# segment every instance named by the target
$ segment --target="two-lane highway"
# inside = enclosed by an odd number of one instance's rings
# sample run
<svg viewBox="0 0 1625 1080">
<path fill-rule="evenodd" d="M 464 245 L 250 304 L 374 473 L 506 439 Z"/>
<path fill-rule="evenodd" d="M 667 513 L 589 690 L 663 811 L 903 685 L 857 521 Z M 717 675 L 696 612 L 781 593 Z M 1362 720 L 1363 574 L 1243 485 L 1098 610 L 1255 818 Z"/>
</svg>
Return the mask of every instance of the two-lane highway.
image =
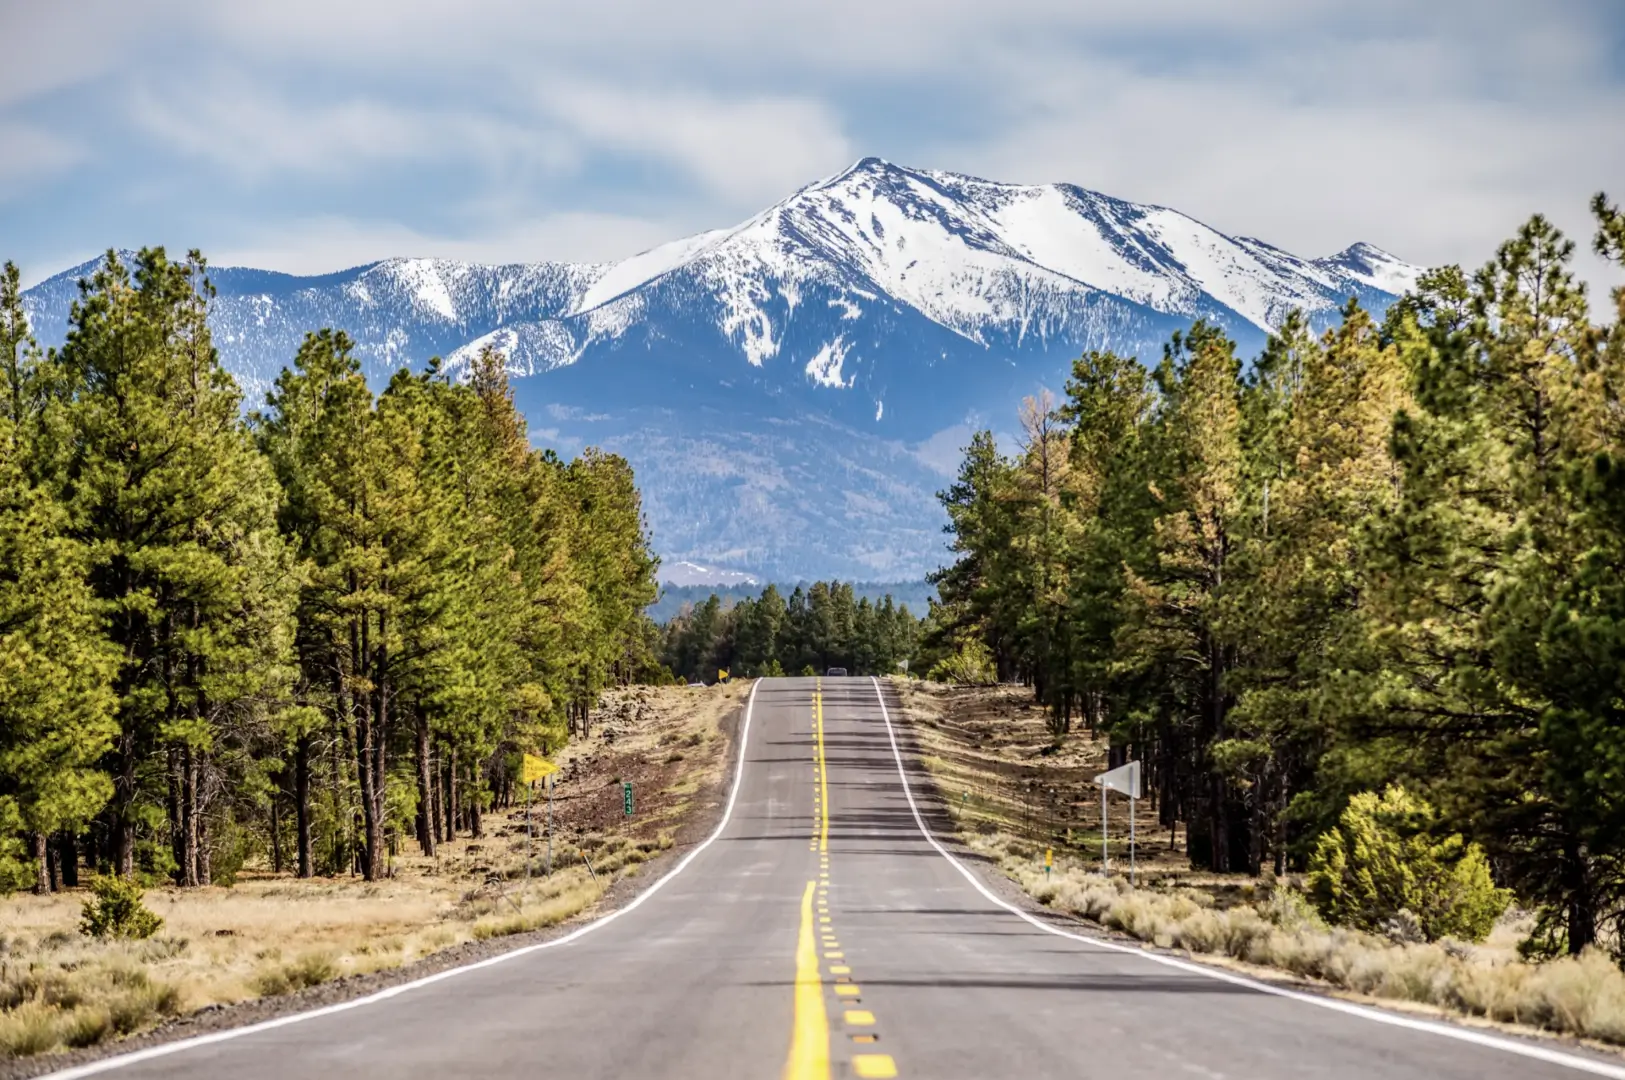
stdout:
<svg viewBox="0 0 1625 1080">
<path fill-rule="evenodd" d="M 897 746 L 893 701 L 875 679 L 767 679 L 753 687 L 730 804 L 716 835 L 633 904 L 564 938 L 355 1002 L 107 1060 L 58 1075 L 81 1076 L 112 1069 L 129 1078 L 436 1078 L 455 1077 L 752 1078 L 901 1077 L 908 1078 L 1246 1077 L 1250 1080 L 1567 1077 L 1588 1073 L 1625 1078 L 1625 1069 L 1607 1059 L 1264 988 L 1221 972 L 1054 928 L 999 901 L 926 834 Z"/>
</svg>

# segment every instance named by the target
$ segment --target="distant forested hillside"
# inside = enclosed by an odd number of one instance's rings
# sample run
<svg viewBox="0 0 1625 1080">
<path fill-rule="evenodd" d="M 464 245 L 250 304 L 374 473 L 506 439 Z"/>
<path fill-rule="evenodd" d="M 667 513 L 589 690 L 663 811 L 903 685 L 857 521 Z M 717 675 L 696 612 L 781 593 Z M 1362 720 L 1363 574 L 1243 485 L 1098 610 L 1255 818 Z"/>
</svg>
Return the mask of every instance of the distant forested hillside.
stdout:
<svg viewBox="0 0 1625 1080">
<path fill-rule="evenodd" d="M 713 682 L 724 669 L 736 676 L 767 676 L 823 673 L 832 667 L 842 667 L 852 674 L 891 674 L 912 660 L 922 621 L 909 609 L 884 592 L 875 600 L 848 583 L 819 582 L 795 587 L 786 594 L 770 583 L 758 597 L 744 596 L 728 604 L 716 593 L 685 607 L 661 627 L 660 661 L 683 680 Z"/>
<path fill-rule="evenodd" d="M 688 607 L 698 606 L 715 594 L 723 607 L 730 607 L 744 599 L 756 599 L 763 591 L 763 586 L 663 585 L 658 600 L 646 610 L 653 622 L 664 624 Z M 923 617 L 937 594 L 934 586 L 923 580 L 897 582 L 856 582 L 850 584 L 854 597 L 880 604 L 888 595 L 896 606 L 905 606 L 917 617 Z M 796 583 L 774 583 L 779 594 L 788 597 L 799 587 L 806 590 L 812 583 L 804 580 Z"/>
</svg>

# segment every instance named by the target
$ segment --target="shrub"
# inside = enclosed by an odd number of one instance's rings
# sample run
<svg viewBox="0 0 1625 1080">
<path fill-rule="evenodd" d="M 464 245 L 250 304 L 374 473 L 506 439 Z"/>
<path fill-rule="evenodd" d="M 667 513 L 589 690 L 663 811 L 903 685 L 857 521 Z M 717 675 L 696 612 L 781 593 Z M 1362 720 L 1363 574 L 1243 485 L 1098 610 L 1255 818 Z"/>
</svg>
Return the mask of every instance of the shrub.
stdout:
<svg viewBox="0 0 1625 1080">
<path fill-rule="evenodd" d="M 80 928 L 83 935 L 98 938 L 146 939 L 156 934 L 163 924 L 163 919 L 142 904 L 143 890 L 136 882 L 113 875 L 96 877 L 91 883 L 94 897 L 83 904 Z"/>
<path fill-rule="evenodd" d="M 1509 893 L 1494 886 L 1483 850 L 1456 834 L 1435 838 L 1436 813 L 1430 805 L 1395 785 L 1381 793 L 1367 792 L 1354 796 L 1335 827 L 1319 838 L 1309 866 L 1308 889 L 1317 908 L 1328 921 L 1403 939 L 1413 927 L 1428 942 L 1448 937 L 1481 942 L 1509 903 Z"/>
<path fill-rule="evenodd" d="M 972 636 L 963 639 L 954 653 L 932 666 L 927 675 L 930 680 L 961 685 L 991 685 L 998 680 L 989 649 L 977 638 Z"/>
</svg>

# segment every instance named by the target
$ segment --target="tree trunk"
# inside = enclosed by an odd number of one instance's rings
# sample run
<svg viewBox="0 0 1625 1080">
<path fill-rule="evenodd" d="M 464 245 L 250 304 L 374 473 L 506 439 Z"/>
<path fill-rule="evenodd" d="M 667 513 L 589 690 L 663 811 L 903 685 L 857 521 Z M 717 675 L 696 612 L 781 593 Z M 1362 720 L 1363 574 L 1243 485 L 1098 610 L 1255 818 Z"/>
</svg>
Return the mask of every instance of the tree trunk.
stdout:
<svg viewBox="0 0 1625 1080">
<path fill-rule="evenodd" d="M 353 654 L 360 659 L 363 688 L 352 705 L 353 722 L 356 729 L 355 749 L 362 807 L 362 873 L 367 881 L 380 879 L 383 859 L 381 807 L 383 802 L 381 788 L 384 754 L 382 725 L 378 721 L 383 714 L 379 703 L 384 693 L 381 677 L 381 667 L 371 645 L 370 621 L 363 612 L 359 627 L 353 619 L 350 626 Z"/>
<path fill-rule="evenodd" d="M 38 895 L 45 895 L 51 891 L 51 881 L 48 863 L 47 844 L 47 838 L 45 832 L 33 832 L 31 836 L 33 855 L 36 866 L 36 878 L 33 891 Z"/>
<path fill-rule="evenodd" d="M 136 796 L 136 768 L 134 742 L 132 734 L 124 733 L 118 738 L 117 751 L 119 766 L 115 781 L 114 805 L 110 821 L 114 851 L 115 873 L 125 878 L 134 878 L 135 823 L 130 813 Z"/>
<path fill-rule="evenodd" d="M 434 857 L 435 853 L 434 821 L 431 790 L 432 786 L 429 724 L 426 716 L 420 708 L 416 714 L 416 764 L 418 795 L 418 809 L 416 817 L 417 838 L 425 856 Z"/>
<path fill-rule="evenodd" d="M 67 888 L 75 888 L 79 886 L 78 861 L 79 856 L 77 840 L 72 829 L 61 831 L 58 842 L 59 858 L 63 885 Z"/>
<path fill-rule="evenodd" d="M 370 696 L 375 716 L 371 728 L 370 752 L 368 765 L 373 772 L 364 810 L 367 856 L 366 879 L 375 882 L 386 876 L 387 861 L 385 836 L 386 758 L 389 707 L 388 658 L 386 640 L 386 618 L 381 612 L 378 618 L 378 643 L 372 667 L 375 687 Z"/>
<path fill-rule="evenodd" d="M 177 884 L 184 884 L 184 868 L 186 864 L 183 840 L 182 809 L 182 773 L 181 748 L 177 745 L 170 745 L 166 751 L 167 794 L 166 803 L 171 851 L 175 867 L 174 877 Z"/>
<path fill-rule="evenodd" d="M 444 813 L 443 774 L 441 769 L 436 766 L 435 761 L 430 761 L 431 793 L 433 804 L 431 808 L 431 820 L 434 840 L 438 844 L 444 840 Z"/>
<path fill-rule="evenodd" d="M 313 860 L 310 806 L 310 767 L 311 741 L 309 735 L 301 735 L 295 744 L 294 793 L 296 817 L 298 876 L 302 879 L 313 877 Z"/>
<path fill-rule="evenodd" d="M 446 838 L 448 842 L 455 839 L 457 831 L 458 805 L 457 776 L 456 772 L 457 756 L 455 747 L 448 747 L 444 766 L 445 774 L 445 806 Z"/>
<path fill-rule="evenodd" d="M 208 840 L 208 835 L 206 823 L 202 818 L 201 814 L 196 815 L 197 849 L 196 876 L 199 885 L 212 885 L 212 873 L 211 850 Z"/>
<path fill-rule="evenodd" d="M 481 787 L 476 769 L 471 775 L 468 786 L 468 795 L 467 799 L 471 837 L 475 839 L 481 839 L 483 835 L 481 815 Z"/>
<path fill-rule="evenodd" d="M 285 774 L 279 778 L 271 793 L 270 806 L 270 834 L 272 865 L 273 873 L 278 876 L 283 872 L 284 858 L 281 834 L 281 820 L 280 809 L 287 779 Z"/>
<path fill-rule="evenodd" d="M 1563 873 L 1566 894 L 1566 912 L 1567 950 L 1570 955 L 1577 955 L 1597 941 L 1597 912 L 1584 857 L 1578 843 L 1570 839 L 1564 846 Z"/>
<path fill-rule="evenodd" d="M 201 883 L 199 872 L 198 777 L 197 754 L 190 745 L 181 748 L 181 816 L 182 836 L 181 885 L 195 888 Z"/>
</svg>

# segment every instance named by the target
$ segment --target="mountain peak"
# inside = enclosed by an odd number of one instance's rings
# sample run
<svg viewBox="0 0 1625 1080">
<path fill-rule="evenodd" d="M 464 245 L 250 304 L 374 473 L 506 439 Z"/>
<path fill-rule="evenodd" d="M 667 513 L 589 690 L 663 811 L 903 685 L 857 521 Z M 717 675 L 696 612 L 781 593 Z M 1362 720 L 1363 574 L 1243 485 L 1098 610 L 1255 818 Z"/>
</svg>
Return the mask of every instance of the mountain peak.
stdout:
<svg viewBox="0 0 1625 1080">
<path fill-rule="evenodd" d="M 1017 185 L 866 156 L 730 227 L 679 239 L 611 264 L 536 263 L 487 265 L 450 259 L 391 258 L 312 278 L 241 267 L 210 268 L 218 293 L 209 313 L 216 346 L 253 405 L 294 355 L 305 332 L 327 326 L 348 333 L 368 379 L 380 385 L 396 370 L 442 356 L 450 372 L 489 343 L 503 350 L 534 439 L 567 455 L 593 445 L 624 455 L 635 469 L 658 551 L 699 578 L 727 581 L 725 567 L 780 577 L 912 578 L 939 560 L 941 509 L 934 496 L 973 425 L 1008 423 L 1020 398 L 1042 385 L 1058 386 L 1080 352 L 1097 349 L 1153 359 L 1173 332 L 1208 318 L 1251 355 L 1291 309 L 1303 310 L 1316 330 L 1328 326 L 1351 295 L 1377 313 L 1420 272 L 1370 243 L 1311 260 L 1259 240 L 1222 233 L 1172 208 L 1127 201 L 1067 184 Z M 91 262 L 29 289 L 24 300 L 37 336 L 47 347 L 65 340 L 78 277 L 95 269 Z"/>
<path fill-rule="evenodd" d="M 1372 244 L 1361 241 L 1353 244 L 1332 256 L 1315 261 L 1317 265 L 1338 269 L 1358 282 L 1390 294 L 1400 295 L 1413 289 L 1423 269 L 1404 262 L 1390 253 Z"/>
</svg>

